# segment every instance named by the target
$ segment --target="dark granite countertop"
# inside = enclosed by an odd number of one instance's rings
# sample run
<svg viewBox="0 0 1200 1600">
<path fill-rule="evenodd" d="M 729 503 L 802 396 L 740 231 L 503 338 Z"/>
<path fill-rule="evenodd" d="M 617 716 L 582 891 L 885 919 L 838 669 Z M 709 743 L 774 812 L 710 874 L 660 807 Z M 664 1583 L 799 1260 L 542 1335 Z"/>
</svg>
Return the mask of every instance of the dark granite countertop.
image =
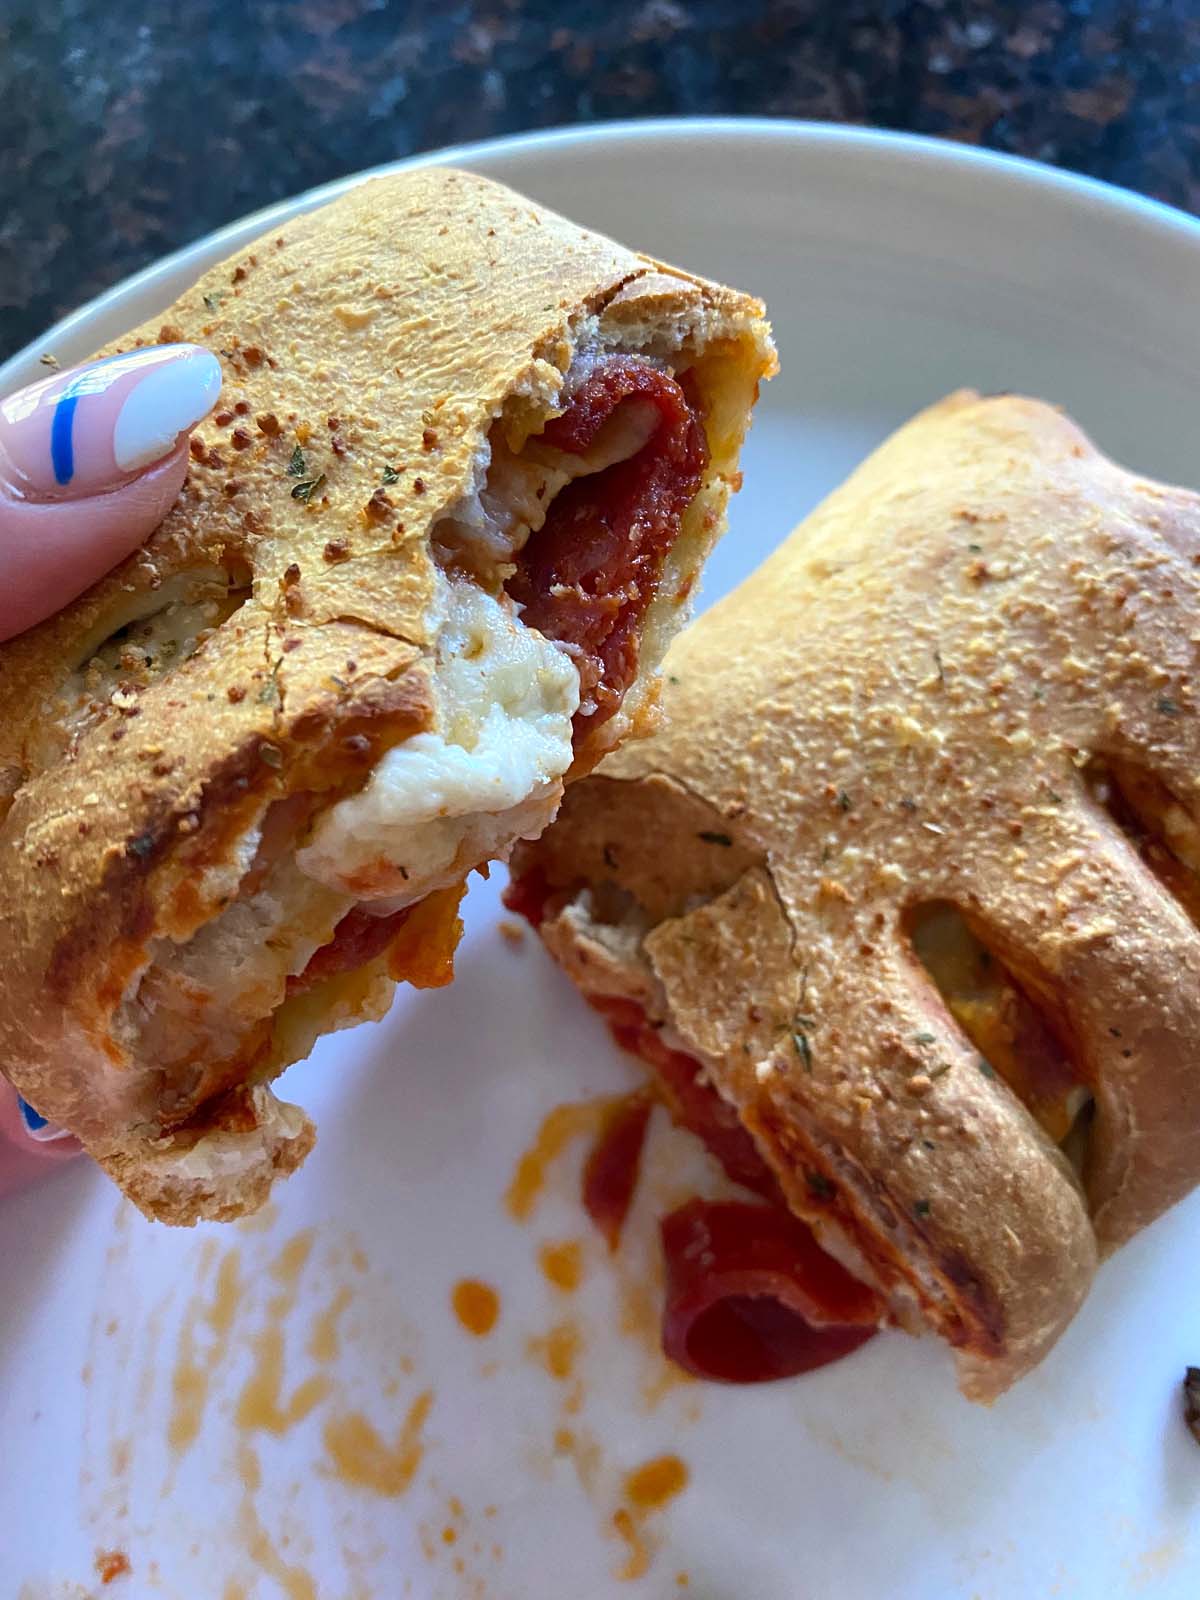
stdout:
<svg viewBox="0 0 1200 1600">
<path fill-rule="evenodd" d="M 493 0 L 435 5 L 362 0 L 143 0 L 133 5 L 106 0 L 5 0 L 0 25 L 0 358 L 66 311 L 144 263 L 261 204 L 348 171 L 442 144 L 561 124 L 638 116 L 730 114 L 817 118 L 931 133 L 1051 161 L 1200 211 L 1200 0 L 1027 0 L 969 4 L 954 0 Z"/>
</svg>

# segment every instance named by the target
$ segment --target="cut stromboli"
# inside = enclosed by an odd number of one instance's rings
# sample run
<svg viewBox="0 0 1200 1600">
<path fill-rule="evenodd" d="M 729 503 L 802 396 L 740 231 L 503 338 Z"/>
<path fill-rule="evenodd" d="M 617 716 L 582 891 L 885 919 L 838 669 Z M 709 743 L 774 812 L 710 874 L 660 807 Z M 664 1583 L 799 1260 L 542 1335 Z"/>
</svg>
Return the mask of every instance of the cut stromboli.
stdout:
<svg viewBox="0 0 1200 1600">
<path fill-rule="evenodd" d="M 1195 612 L 1200 601 L 1200 497 L 1138 478 L 1104 459 L 1063 415 L 1037 401 L 955 395 L 921 415 L 886 443 L 739 589 L 702 618 L 670 651 L 663 731 L 615 755 L 567 795 L 558 820 L 537 844 L 518 847 L 509 902 L 539 925 L 547 948 L 655 1072 L 672 1114 L 703 1137 L 731 1176 L 763 1195 L 773 1185 L 829 1252 L 884 1298 L 896 1322 L 940 1334 L 955 1350 L 964 1391 L 988 1400 L 1040 1361 L 1078 1309 L 1101 1258 L 1189 1190 L 1200 1176 L 1200 935 L 1197 931 L 1200 728 L 1194 705 Z"/>
<path fill-rule="evenodd" d="M 383 1013 L 396 981 L 447 982 L 464 876 L 551 820 L 566 783 L 653 719 L 659 662 L 721 523 L 757 386 L 775 360 L 758 302 L 651 262 L 469 174 L 433 169 L 366 184 L 215 269 L 165 316 L 123 344 L 189 339 L 220 350 L 226 371 L 221 409 L 193 438 L 191 475 L 178 505 L 144 550 L 57 618 L 6 646 L 0 664 L 1 1066 L 33 1106 L 74 1133 L 148 1214 L 183 1223 L 252 1210 L 313 1142 L 307 1119 L 273 1099 L 269 1082 L 323 1032 Z"/>
</svg>

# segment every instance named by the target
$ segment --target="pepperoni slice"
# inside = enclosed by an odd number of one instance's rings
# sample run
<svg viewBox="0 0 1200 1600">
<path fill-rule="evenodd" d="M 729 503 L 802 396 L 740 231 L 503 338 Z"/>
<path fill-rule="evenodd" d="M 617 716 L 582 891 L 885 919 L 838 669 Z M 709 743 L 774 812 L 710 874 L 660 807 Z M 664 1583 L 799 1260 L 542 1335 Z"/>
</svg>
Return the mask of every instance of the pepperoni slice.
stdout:
<svg viewBox="0 0 1200 1600">
<path fill-rule="evenodd" d="M 667 1275 L 662 1347 L 669 1358 L 698 1377 L 732 1383 L 757 1383 L 791 1377 L 845 1357 L 873 1336 L 885 1312 L 879 1298 L 822 1250 L 805 1224 L 781 1207 L 735 1202 L 711 1202 L 695 1199 L 668 1215 L 660 1225 Z"/>
<path fill-rule="evenodd" d="M 681 517 L 698 490 L 709 458 L 704 430 L 681 385 L 667 373 L 637 357 L 615 357 L 601 364 L 578 388 L 567 410 L 548 424 L 540 438 L 557 449 L 583 455 L 621 403 L 636 397 L 658 411 L 659 423 L 645 446 L 628 460 L 573 481 L 552 501 L 544 527 L 525 544 L 506 590 L 523 608 L 523 619 L 548 637 L 571 647 L 580 674 L 581 708 L 574 721 L 576 737 L 615 714 L 637 672 L 642 622 L 659 586 L 665 557 L 678 535 Z"/>
<path fill-rule="evenodd" d="M 686 1053 L 670 1049 L 637 1002 L 613 997 L 591 997 L 591 1004 L 606 1017 L 617 1043 L 650 1064 L 676 1121 L 700 1137 L 731 1178 L 761 1195 L 767 1203 L 692 1200 L 663 1219 L 659 1227 L 667 1270 L 662 1336 L 666 1356 L 697 1376 L 721 1382 L 758 1383 L 798 1375 L 845 1357 L 870 1339 L 887 1316 L 883 1299 L 824 1251 L 810 1228 L 787 1208 L 777 1182 L 735 1112 L 703 1078 L 700 1063 Z M 614 1248 L 633 1192 L 644 1127 L 634 1100 L 593 1151 L 585 1175 L 585 1206 Z M 547 897 L 544 883 L 518 884 L 513 904 L 540 921 Z"/>
</svg>

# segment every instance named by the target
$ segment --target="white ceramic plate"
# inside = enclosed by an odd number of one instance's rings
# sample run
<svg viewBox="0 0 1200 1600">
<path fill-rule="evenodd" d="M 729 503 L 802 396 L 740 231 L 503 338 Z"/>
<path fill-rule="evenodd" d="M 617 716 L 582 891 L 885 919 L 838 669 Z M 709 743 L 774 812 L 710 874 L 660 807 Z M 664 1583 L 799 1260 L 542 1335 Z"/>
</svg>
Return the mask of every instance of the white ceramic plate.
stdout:
<svg viewBox="0 0 1200 1600">
<path fill-rule="evenodd" d="M 636 1075 L 531 942 L 514 950 L 499 935 L 496 883 L 473 888 L 454 988 L 401 996 L 386 1023 L 327 1041 L 285 1084 L 320 1122 L 319 1149 L 256 1225 L 181 1233 L 146 1226 L 83 1166 L 5 1205 L 0 1215 L 0 1594 L 80 1593 L 97 1585 L 96 1551 L 121 1551 L 133 1568 L 102 1593 L 197 1600 L 517 1597 L 522 1600 L 685 1595 L 708 1600 L 927 1600 L 932 1597 L 1195 1595 L 1200 1571 L 1200 1454 L 1178 1419 L 1182 1368 L 1200 1358 L 1199 1199 L 1177 1208 L 1110 1264 L 1076 1323 L 1044 1366 L 989 1413 L 962 1402 L 940 1347 L 887 1335 L 840 1365 L 792 1383 L 743 1391 L 676 1382 L 654 1349 L 654 1216 L 705 1165 L 685 1138 L 658 1126 L 626 1245 L 610 1260 L 590 1237 L 575 1196 L 579 1144 L 554 1164 L 533 1217 L 519 1225 L 501 1203 L 517 1160 L 552 1107 L 630 1084 Z M 1200 226 L 1135 198 L 1039 168 L 914 139 L 775 122 L 623 126 L 475 147 L 453 157 L 657 255 L 764 294 L 776 325 L 784 373 L 766 392 L 746 458 L 746 485 L 705 587 L 710 600 L 743 576 L 885 431 L 955 385 L 1022 389 L 1063 402 L 1112 454 L 1150 473 L 1194 484 L 1199 476 Z M 0 388 L 35 377 L 40 350 L 71 360 L 169 302 L 205 265 L 332 191 L 326 189 L 236 225 L 144 273 L 65 322 L 0 372 Z M 628 1470 L 667 1452 L 686 1463 L 687 1488 L 624 1535 L 614 1524 Z M 451 1312 L 451 1286 L 469 1276 L 499 1289 L 501 1316 L 487 1338 L 468 1336 Z M 542 1243 L 580 1239 L 585 1281 L 573 1296 L 551 1287 L 538 1267 Z M 546 1338 L 557 1327 L 559 1361 L 570 1377 L 548 1374 Z"/>
</svg>

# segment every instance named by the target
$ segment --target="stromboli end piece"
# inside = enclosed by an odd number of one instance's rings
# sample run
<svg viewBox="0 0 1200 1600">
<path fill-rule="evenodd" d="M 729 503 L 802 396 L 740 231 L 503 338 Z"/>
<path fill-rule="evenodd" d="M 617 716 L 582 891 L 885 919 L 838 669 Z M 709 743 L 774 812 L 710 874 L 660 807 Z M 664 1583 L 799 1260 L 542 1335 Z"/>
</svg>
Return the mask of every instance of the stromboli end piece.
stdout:
<svg viewBox="0 0 1200 1600">
<path fill-rule="evenodd" d="M 273 1097 L 268 1083 L 326 1030 L 382 1014 L 396 980 L 446 981 L 465 874 L 546 825 L 567 780 L 651 718 L 657 665 L 722 521 L 757 384 L 775 365 L 759 303 L 636 255 L 476 176 L 436 167 L 366 183 L 214 269 L 168 312 L 121 345 L 190 339 L 221 353 L 223 405 L 193 439 L 191 475 L 179 503 L 146 547 L 66 611 L 0 652 L 0 1066 L 40 1113 L 71 1129 L 147 1213 L 175 1222 L 236 1215 L 261 1203 L 274 1176 L 295 1167 L 313 1141 L 307 1118 Z"/>
<path fill-rule="evenodd" d="M 886 1294 L 901 1322 L 933 1328 L 955 1348 L 963 1390 L 987 1400 L 1043 1357 L 1078 1308 L 1101 1258 L 1189 1190 L 1200 1175 L 1200 938 L 1195 927 L 1200 723 L 1193 706 L 1200 498 L 1135 476 L 1101 457 L 1069 419 L 1038 401 L 960 393 L 929 409 L 890 439 L 751 578 L 685 633 L 668 655 L 664 729 L 613 757 L 569 795 L 555 827 L 515 857 L 513 901 L 540 920 L 545 943 L 591 999 L 631 1002 L 666 1046 L 693 1059 L 748 1129 L 791 1206 L 843 1260 Z"/>
</svg>

